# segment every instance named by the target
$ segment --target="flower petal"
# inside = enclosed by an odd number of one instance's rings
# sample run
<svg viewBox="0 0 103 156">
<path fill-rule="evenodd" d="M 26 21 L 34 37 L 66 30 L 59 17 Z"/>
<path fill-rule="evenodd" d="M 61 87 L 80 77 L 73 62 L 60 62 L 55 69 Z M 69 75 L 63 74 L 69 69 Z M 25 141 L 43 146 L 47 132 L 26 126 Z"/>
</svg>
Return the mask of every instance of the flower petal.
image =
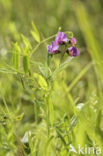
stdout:
<svg viewBox="0 0 103 156">
<path fill-rule="evenodd" d="M 78 56 L 80 54 L 80 50 L 78 48 L 74 47 L 69 47 L 71 48 L 68 48 L 70 56 Z"/>
<path fill-rule="evenodd" d="M 59 46 L 57 42 L 55 41 L 53 41 L 52 44 L 52 51 L 54 52 L 58 50 Z"/>
<path fill-rule="evenodd" d="M 52 48 L 52 45 L 47 45 L 47 51 L 50 52 L 51 52 Z"/>
<path fill-rule="evenodd" d="M 76 44 L 77 42 L 76 38 L 73 37 L 71 40 L 72 44 Z"/>
<path fill-rule="evenodd" d="M 58 44 L 62 44 L 63 42 L 67 42 L 68 40 L 67 35 L 63 32 L 58 32 L 57 36 L 56 37 L 56 41 Z"/>
</svg>

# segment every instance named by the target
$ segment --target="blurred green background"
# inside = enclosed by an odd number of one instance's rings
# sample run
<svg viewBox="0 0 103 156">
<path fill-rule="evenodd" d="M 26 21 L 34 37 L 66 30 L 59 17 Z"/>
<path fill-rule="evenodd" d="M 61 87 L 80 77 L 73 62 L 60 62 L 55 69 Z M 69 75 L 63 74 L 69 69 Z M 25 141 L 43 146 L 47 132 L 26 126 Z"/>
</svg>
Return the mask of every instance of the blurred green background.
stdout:
<svg viewBox="0 0 103 156">
<path fill-rule="evenodd" d="M 79 9 L 79 1 L 73 0 L 74 1 L 68 0 L 63 0 L 57 1 L 51 0 L 53 1 L 45 0 L 40 1 L 38 0 L 34 0 L 36 1 L 30 0 L 29 1 L 23 0 L 19 1 L 13 0 L 7 0 L 9 1 L 4 0 L 0 0 L 0 24 L 1 44 L 1 49 L 3 46 L 10 46 L 10 41 L 15 41 L 19 40 L 19 38 L 18 33 L 22 33 L 31 38 L 30 34 L 31 26 L 31 22 L 34 21 L 36 25 L 42 36 L 42 37 L 46 37 L 57 32 L 59 26 L 60 27 L 61 26 L 63 31 L 68 30 L 73 31 L 78 40 L 78 42 L 80 45 L 80 47 L 84 47 L 85 45 L 82 33 L 81 33 L 79 24 L 77 18 L 77 14 L 76 9 Z M 102 43 L 102 38 L 103 32 L 102 27 L 103 23 L 102 18 L 103 13 L 102 8 L 103 3 L 102 0 L 93 0 L 95 1 L 83 0 L 85 1 L 81 1 L 85 8 L 87 13 L 88 13 L 90 22 L 92 25 L 92 29 L 95 29 L 97 39 Z M 81 14 L 81 19 L 82 17 L 82 12 Z"/>
<path fill-rule="evenodd" d="M 95 125 L 94 123 L 99 112 L 102 108 L 103 82 L 103 21 L 103 0 L 58 0 L 60 1 L 52 0 L 0 0 L 0 66 L 1 68 L 8 64 L 8 65 L 12 66 L 13 64 L 12 58 L 13 50 L 12 46 L 13 42 L 18 42 L 21 46 L 22 44 L 21 34 L 24 34 L 30 42 L 33 48 L 37 45 L 30 32 L 32 29 L 32 22 L 34 22 L 37 27 L 40 34 L 42 40 L 52 35 L 57 33 L 60 26 L 62 31 L 72 31 L 77 40 L 77 47 L 81 50 L 81 55 L 71 61 L 69 67 L 61 73 L 60 72 L 60 77 L 57 78 L 58 82 L 55 83 L 55 89 L 53 96 L 53 102 L 55 106 L 56 114 L 56 118 L 59 119 L 66 113 L 71 116 L 74 112 L 72 107 L 70 106 L 71 101 L 77 104 L 82 103 L 88 103 L 87 107 L 84 111 L 81 118 L 86 115 L 83 115 L 91 109 L 89 108 L 96 110 L 96 115 L 89 112 L 84 121 L 87 117 L 92 120 L 89 125 Z M 26 89 L 23 89 L 20 79 L 18 75 L 4 74 L 2 71 L 0 74 L 0 101 L 2 109 L 5 102 L 5 100 L 9 108 L 13 118 L 14 118 L 20 114 L 24 113 L 23 121 L 19 122 L 15 126 L 17 130 L 17 134 L 19 137 L 23 137 L 24 133 L 29 130 L 34 128 L 32 124 L 35 122 L 34 113 L 34 106 L 32 100 L 34 92 L 31 91 L 29 85 L 31 82 L 25 78 L 24 79 Z M 48 42 L 40 46 L 36 52 L 32 55 L 32 61 L 38 61 L 44 63 L 46 58 L 47 53 L 46 46 Z M 52 63 L 51 68 L 56 67 L 58 63 L 58 57 L 56 56 Z M 14 130 L 8 122 L 8 130 L 11 135 Z M 30 65 L 33 72 L 38 71 L 38 67 Z M 6 137 L 2 138 L 2 134 L 4 132 L 2 129 L 1 136 L 2 140 L 0 144 L 2 145 Z M 11 137 L 9 136 L 8 142 L 13 142 Z M 3 113 L 1 110 L 1 121 L 3 120 L 2 117 Z M 103 125 L 101 122 L 101 129 L 103 129 Z M 12 148 L 13 144 L 8 145 Z M 93 104 L 97 101 L 96 105 Z M 41 122 L 41 117 L 39 119 Z M 61 95 L 61 99 L 59 98 Z M 95 116 L 93 119 L 93 115 Z M 6 153 L 4 152 L 2 155 Z"/>
<path fill-rule="evenodd" d="M 46 38 L 56 33 L 57 33 L 59 27 L 61 27 L 63 31 L 72 31 L 77 39 L 77 45 L 81 52 L 81 55 L 72 62 L 70 66 L 71 66 L 70 75 L 68 74 L 68 81 L 70 81 L 82 70 L 84 66 L 88 64 L 88 62 L 95 61 L 102 61 L 102 53 L 103 43 L 102 45 L 103 39 L 103 19 L 102 21 L 103 11 L 102 7 L 103 3 L 102 0 L 92 0 L 94 1 L 84 0 L 79 1 L 73 0 L 74 1 L 68 0 L 62 0 L 58 1 L 52 0 L 53 1 L 47 0 L 28 0 L 30 1 L 23 0 L 19 1 L 15 0 L 0 0 L 0 53 L 1 65 L 6 62 L 12 66 L 12 43 L 17 41 L 21 44 L 21 34 L 25 35 L 31 43 L 34 48 L 37 44 L 34 40 L 30 32 L 32 28 L 32 21 L 35 23 L 40 33 L 42 39 Z M 46 44 L 38 49 L 34 54 L 33 61 L 38 60 L 45 63 L 46 53 L 47 53 L 46 48 Z M 95 79 L 94 83 L 96 83 L 95 72 L 93 78 L 91 74 L 86 76 L 84 82 L 80 85 L 86 85 L 85 83 L 89 76 L 92 77 L 91 79 Z M 81 93 L 81 97 L 84 98 L 85 94 Z M 71 70 L 73 71 L 71 75 Z M 97 63 L 99 62 L 94 62 Z"/>
</svg>

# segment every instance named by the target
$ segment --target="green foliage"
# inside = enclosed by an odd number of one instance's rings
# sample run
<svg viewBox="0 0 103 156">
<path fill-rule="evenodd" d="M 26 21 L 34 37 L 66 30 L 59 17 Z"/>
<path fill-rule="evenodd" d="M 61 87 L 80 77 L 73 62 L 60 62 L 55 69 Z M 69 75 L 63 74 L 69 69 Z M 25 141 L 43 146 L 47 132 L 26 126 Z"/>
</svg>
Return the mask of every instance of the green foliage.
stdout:
<svg viewBox="0 0 103 156">
<path fill-rule="evenodd" d="M 25 73 L 29 72 L 30 66 L 29 60 L 29 56 L 28 55 L 24 55 L 23 58 L 23 68 L 25 72 Z"/>
<path fill-rule="evenodd" d="M 84 2 L 75 0 L 71 1 L 67 0 L 57 2 L 54 0 L 50 1 L 26 0 L 21 0 L 20 4 L 18 0 L 12 1 L 14 0 L 0 0 L 0 13 L 1 17 L 0 24 L 0 100 L 0 156 L 59 156 L 74 156 L 79 155 L 70 151 L 71 145 L 77 152 L 79 143 L 83 147 L 87 146 L 96 148 L 100 147 L 103 154 L 103 66 L 103 56 L 102 52 L 103 44 L 103 37 L 102 18 L 103 12 L 102 5 L 102 1 L 94 0 L 95 1 L 85 0 Z M 73 31 L 77 39 L 77 45 L 82 53 L 76 58 L 69 57 L 66 55 L 60 58 L 59 55 L 52 56 L 47 54 L 46 47 L 50 40 L 54 40 L 58 26 L 61 26 L 58 31 L 65 31 L 70 39 L 73 37 Z M 33 22 L 31 31 L 31 21 L 36 21 L 38 29 Z M 25 35 L 20 35 L 21 31 Z M 12 51 L 12 41 L 14 43 Z M 89 154 L 82 154 L 86 156 Z M 44 36 L 50 36 L 47 38 Z M 71 31 L 66 31 L 66 29 Z"/>
<path fill-rule="evenodd" d="M 86 12 L 85 8 L 84 7 L 81 3 L 79 3 L 79 9 L 77 6 L 76 9 L 75 9 L 78 20 L 80 26 L 82 31 L 83 31 L 85 42 L 86 40 L 87 47 L 92 58 L 94 62 L 94 63 L 97 73 L 99 72 L 99 75 L 102 77 L 103 70 L 102 65 L 103 54 L 102 54 L 100 46 L 97 39 L 96 39 L 94 35 L 95 31 L 94 29 L 94 32 L 89 21 L 89 16 Z"/>
<path fill-rule="evenodd" d="M 34 73 L 33 76 L 35 78 L 42 89 L 47 90 L 47 83 L 45 79 L 43 78 L 44 77 L 36 73 Z"/>
<path fill-rule="evenodd" d="M 14 67 L 17 71 L 18 70 L 20 65 L 20 48 L 18 44 L 16 43 L 15 42 L 14 47 L 13 53 L 14 53 L 13 57 L 13 61 Z"/>
<path fill-rule="evenodd" d="M 30 43 L 27 38 L 23 35 L 21 35 L 22 38 L 25 45 L 25 48 L 23 52 L 24 52 L 24 56 L 26 54 L 29 54 L 32 49 L 32 47 Z"/>
<path fill-rule="evenodd" d="M 40 36 L 38 31 L 34 23 L 32 21 L 33 30 L 35 31 L 31 31 L 31 33 L 35 40 L 39 43 L 40 43 Z"/>
</svg>

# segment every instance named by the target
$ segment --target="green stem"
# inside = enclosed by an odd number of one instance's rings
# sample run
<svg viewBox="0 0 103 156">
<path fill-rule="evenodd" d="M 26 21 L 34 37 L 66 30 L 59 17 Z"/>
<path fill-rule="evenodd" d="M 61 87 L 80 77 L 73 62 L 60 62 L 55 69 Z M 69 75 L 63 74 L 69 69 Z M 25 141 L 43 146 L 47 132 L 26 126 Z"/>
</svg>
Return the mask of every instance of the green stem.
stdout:
<svg viewBox="0 0 103 156">
<path fill-rule="evenodd" d="M 61 55 L 60 63 L 60 65 L 62 61 L 65 53 L 66 53 L 67 46 L 65 44 L 65 47 Z"/>
<path fill-rule="evenodd" d="M 48 138 L 50 134 L 50 129 L 53 125 L 54 119 L 54 117 L 53 104 L 51 100 L 51 93 L 52 89 L 47 96 L 46 99 L 46 117 L 48 132 Z M 50 84 L 49 83 L 51 82 L 48 82 L 48 87 Z"/>
<path fill-rule="evenodd" d="M 37 125 L 38 122 L 38 109 L 37 102 L 35 102 L 34 105 L 35 117 L 35 121 Z"/>
<path fill-rule="evenodd" d="M 48 136 L 49 138 L 50 131 L 50 127 L 49 114 L 49 107 L 48 100 L 49 102 L 49 97 L 46 97 L 46 118 L 47 126 Z"/>
</svg>

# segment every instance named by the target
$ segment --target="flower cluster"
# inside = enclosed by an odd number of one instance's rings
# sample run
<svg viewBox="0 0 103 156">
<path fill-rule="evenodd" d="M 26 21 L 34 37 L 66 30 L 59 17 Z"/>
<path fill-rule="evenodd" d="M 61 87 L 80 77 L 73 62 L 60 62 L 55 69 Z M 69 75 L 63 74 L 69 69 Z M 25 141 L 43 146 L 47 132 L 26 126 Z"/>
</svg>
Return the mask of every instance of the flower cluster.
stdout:
<svg viewBox="0 0 103 156">
<path fill-rule="evenodd" d="M 53 54 L 62 53 L 62 52 L 59 48 L 60 45 L 65 45 L 67 48 L 65 52 L 71 56 L 78 56 L 80 54 L 80 50 L 77 48 L 76 47 L 76 42 L 77 44 L 76 38 L 72 37 L 72 39 L 69 39 L 65 33 L 63 32 L 58 32 L 57 36 L 56 37 L 55 41 L 54 42 L 53 40 L 51 45 L 47 45 L 47 50 L 49 54 Z"/>
</svg>

